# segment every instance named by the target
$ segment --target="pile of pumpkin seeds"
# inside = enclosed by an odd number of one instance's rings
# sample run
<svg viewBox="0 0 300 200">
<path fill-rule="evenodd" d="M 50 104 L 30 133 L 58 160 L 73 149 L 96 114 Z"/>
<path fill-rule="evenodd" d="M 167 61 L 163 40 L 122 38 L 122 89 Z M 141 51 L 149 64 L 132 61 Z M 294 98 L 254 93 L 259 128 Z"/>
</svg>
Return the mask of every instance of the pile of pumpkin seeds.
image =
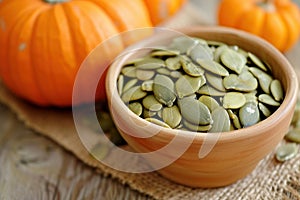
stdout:
<svg viewBox="0 0 300 200">
<path fill-rule="evenodd" d="M 121 98 L 131 111 L 148 121 L 166 127 L 201 132 L 225 132 L 253 125 L 270 116 L 280 105 L 284 97 L 284 92 L 280 81 L 272 76 L 271 68 L 254 54 L 238 47 L 225 44 L 220 42 L 182 36 L 173 39 L 170 45 L 154 49 L 145 56 L 127 62 L 123 67 L 117 81 L 118 91 Z"/>
</svg>

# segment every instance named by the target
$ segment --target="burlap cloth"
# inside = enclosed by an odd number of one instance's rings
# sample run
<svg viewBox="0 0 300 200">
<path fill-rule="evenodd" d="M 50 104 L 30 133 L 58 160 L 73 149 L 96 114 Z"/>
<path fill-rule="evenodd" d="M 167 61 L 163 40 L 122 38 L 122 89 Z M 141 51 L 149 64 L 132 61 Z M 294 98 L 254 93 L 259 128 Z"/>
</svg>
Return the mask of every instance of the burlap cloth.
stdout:
<svg viewBox="0 0 300 200">
<path fill-rule="evenodd" d="M 300 199 L 300 154 L 295 158 L 284 163 L 278 163 L 274 158 L 274 152 L 268 155 L 265 159 L 261 161 L 253 172 L 243 179 L 229 186 L 215 189 L 199 189 L 183 186 L 172 182 L 164 178 L 155 172 L 139 174 L 121 172 L 110 168 L 102 164 L 93 158 L 83 146 L 76 132 L 72 115 L 71 109 L 66 109 L 40 108 L 25 102 L 15 96 L 6 89 L 0 81 L 0 101 L 10 107 L 25 124 L 39 133 L 44 135 L 50 138 L 72 153 L 89 166 L 95 167 L 99 173 L 110 176 L 138 191 L 147 194 L 156 199 L 231 199 L 290 199 Z M 177 19 L 168 22 L 168 26 L 172 27 L 203 23 L 199 14 L 189 6 L 187 4 L 175 18 Z M 139 162 L 137 160 L 131 162 Z"/>
</svg>

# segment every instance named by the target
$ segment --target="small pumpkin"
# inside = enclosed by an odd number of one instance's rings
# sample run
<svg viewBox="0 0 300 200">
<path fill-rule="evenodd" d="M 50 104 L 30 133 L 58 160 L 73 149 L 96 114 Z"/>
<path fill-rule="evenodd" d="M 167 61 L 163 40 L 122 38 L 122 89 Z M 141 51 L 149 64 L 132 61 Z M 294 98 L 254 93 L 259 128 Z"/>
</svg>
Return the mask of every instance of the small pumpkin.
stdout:
<svg viewBox="0 0 300 200">
<path fill-rule="evenodd" d="M 96 47 L 102 41 L 120 32 L 137 28 L 152 26 L 146 6 L 143 0 L 132 0 L 128 1 L 120 0 L 46 0 L 1 0 L 0 5 L 0 74 L 2 80 L 6 86 L 19 96 L 36 104 L 44 106 L 48 105 L 63 106 L 68 106 L 72 105 L 72 90 L 76 74 L 81 64 L 90 51 Z M 113 56 L 122 50 L 124 46 L 124 41 L 115 41 L 114 45 L 108 48 Z M 96 98 L 101 99 L 105 98 L 104 89 L 97 93 Z M 83 98 L 80 103 L 89 101 Z"/>
<path fill-rule="evenodd" d="M 299 9 L 296 4 L 289 0 L 242 0 L 244 1 L 236 0 L 221 0 L 219 4 L 218 13 L 217 17 L 219 25 L 232 27 L 244 30 L 257 35 L 263 38 L 271 43 L 281 51 L 284 52 L 290 49 L 298 40 L 300 32 L 300 18 Z"/>
<path fill-rule="evenodd" d="M 157 25 L 174 15 L 183 5 L 186 1 L 187 0 L 144 0 L 147 7 L 149 11 L 150 17 L 153 24 L 153 25 Z"/>
</svg>

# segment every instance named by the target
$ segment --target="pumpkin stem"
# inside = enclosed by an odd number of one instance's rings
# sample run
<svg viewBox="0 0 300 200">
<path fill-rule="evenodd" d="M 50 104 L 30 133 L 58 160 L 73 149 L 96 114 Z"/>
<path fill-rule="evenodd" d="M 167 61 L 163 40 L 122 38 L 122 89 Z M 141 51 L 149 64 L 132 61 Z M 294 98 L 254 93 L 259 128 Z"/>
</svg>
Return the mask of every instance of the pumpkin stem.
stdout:
<svg viewBox="0 0 300 200">
<path fill-rule="evenodd" d="M 258 3 L 257 5 L 264 9 L 264 10 L 269 12 L 273 12 L 277 9 L 276 8 L 274 4 L 274 0 L 263 0 L 263 1 Z"/>
<path fill-rule="evenodd" d="M 52 4 L 61 3 L 69 1 L 70 0 L 43 0 L 47 3 Z"/>
</svg>

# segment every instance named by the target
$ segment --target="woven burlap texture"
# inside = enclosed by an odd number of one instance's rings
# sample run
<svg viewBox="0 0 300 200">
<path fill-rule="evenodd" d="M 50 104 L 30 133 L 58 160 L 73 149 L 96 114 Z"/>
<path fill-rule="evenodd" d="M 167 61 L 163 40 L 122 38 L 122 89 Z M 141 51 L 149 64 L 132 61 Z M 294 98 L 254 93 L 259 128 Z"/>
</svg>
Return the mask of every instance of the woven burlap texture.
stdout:
<svg viewBox="0 0 300 200">
<path fill-rule="evenodd" d="M 10 107 L 25 124 L 39 133 L 48 137 L 72 153 L 81 160 L 88 165 L 96 168 L 98 172 L 115 178 L 124 184 L 128 184 L 131 188 L 148 195 L 156 199 L 181 199 L 179 200 L 188 199 L 255 199 L 300 199 L 300 153 L 296 158 L 284 163 L 279 163 L 275 161 L 273 152 L 260 162 L 253 172 L 243 179 L 229 186 L 215 189 L 201 189 L 188 187 L 174 183 L 162 177 L 157 172 L 138 174 L 121 172 L 110 168 L 102 164 L 93 158 L 84 147 L 81 142 L 75 128 L 71 109 L 62 109 L 40 108 L 25 102 L 15 96 L 11 93 L 0 83 L 0 101 Z M 194 12 L 190 12 L 189 8 L 184 8 L 187 15 L 181 16 L 177 16 L 179 20 L 170 21 L 168 27 L 181 27 L 187 25 L 200 23 L 199 16 Z M 140 162 L 136 159 L 134 162 Z"/>
</svg>

